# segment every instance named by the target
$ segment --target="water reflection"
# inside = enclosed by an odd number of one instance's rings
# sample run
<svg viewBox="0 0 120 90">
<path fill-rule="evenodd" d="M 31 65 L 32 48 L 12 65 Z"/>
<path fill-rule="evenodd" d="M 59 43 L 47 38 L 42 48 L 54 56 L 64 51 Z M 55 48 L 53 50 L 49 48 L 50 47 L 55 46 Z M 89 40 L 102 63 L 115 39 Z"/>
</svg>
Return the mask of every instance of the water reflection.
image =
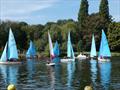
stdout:
<svg viewBox="0 0 120 90">
<path fill-rule="evenodd" d="M 35 72 L 35 60 L 28 59 L 27 61 L 27 65 L 28 77 L 29 79 L 33 79 L 32 78 Z"/>
<path fill-rule="evenodd" d="M 111 62 L 106 62 L 102 63 L 99 63 L 100 73 L 101 84 L 103 88 L 103 90 L 109 90 L 110 81 L 111 75 Z"/>
<path fill-rule="evenodd" d="M 54 67 L 49 66 L 48 69 L 48 74 L 50 78 L 50 90 L 55 90 L 55 74 Z"/>
<path fill-rule="evenodd" d="M 0 65 L 0 69 L 2 76 L 4 79 L 5 84 L 7 85 L 11 83 L 16 85 L 17 83 L 18 67 L 20 66 L 16 65 L 12 65 L 14 66 L 8 65 Z"/>
<path fill-rule="evenodd" d="M 60 62 L 60 58 L 58 57 L 55 58 L 51 61 L 55 63 L 55 64 L 59 64 Z"/>
<path fill-rule="evenodd" d="M 92 60 L 94 59 L 90 60 L 90 64 L 91 68 L 90 67 L 91 73 L 91 77 L 92 83 L 95 88 L 96 84 L 97 74 L 97 60 Z"/>
<path fill-rule="evenodd" d="M 70 87 L 72 86 L 73 79 L 73 75 L 75 70 L 75 62 L 71 62 L 67 63 L 67 76 L 68 74 L 67 79 L 67 86 Z"/>
</svg>

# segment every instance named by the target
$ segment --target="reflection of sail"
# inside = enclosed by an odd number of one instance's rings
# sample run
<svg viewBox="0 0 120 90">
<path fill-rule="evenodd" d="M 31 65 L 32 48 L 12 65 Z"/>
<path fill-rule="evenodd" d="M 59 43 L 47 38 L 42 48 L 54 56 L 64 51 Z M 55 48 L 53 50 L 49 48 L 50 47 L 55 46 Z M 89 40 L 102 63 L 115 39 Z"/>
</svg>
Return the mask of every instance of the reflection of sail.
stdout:
<svg viewBox="0 0 120 90">
<path fill-rule="evenodd" d="M 51 88 L 50 90 L 55 90 L 55 75 L 54 68 L 52 67 L 47 68 L 49 69 L 50 80 L 50 84 Z"/>
<path fill-rule="evenodd" d="M 8 83 L 17 84 L 17 80 L 18 70 L 18 66 L 11 66 L 1 65 L 0 68 L 2 75 L 5 81 L 5 83 L 10 84 Z"/>
<path fill-rule="evenodd" d="M 91 77 L 93 85 L 94 87 L 96 85 L 97 73 L 97 61 L 95 60 L 90 60 L 91 66 L 91 70 L 90 68 L 91 72 Z"/>
<path fill-rule="evenodd" d="M 59 57 L 55 57 L 52 61 L 53 63 L 58 64 L 60 63 L 60 58 Z"/>
<path fill-rule="evenodd" d="M 67 83 L 68 87 L 71 87 L 73 79 L 73 75 L 75 70 L 75 62 L 70 62 L 68 63 L 67 64 L 67 73 L 68 71 Z"/>
<path fill-rule="evenodd" d="M 99 63 L 100 72 L 101 84 L 103 86 L 104 90 L 109 90 L 110 79 L 111 75 L 110 76 L 111 72 L 111 62 L 107 62 L 103 63 Z"/>
<path fill-rule="evenodd" d="M 35 71 L 34 68 L 35 70 L 34 61 L 35 60 L 29 60 L 28 58 L 27 63 L 27 68 L 29 75 L 28 73 L 28 78 L 31 79 Z"/>
</svg>

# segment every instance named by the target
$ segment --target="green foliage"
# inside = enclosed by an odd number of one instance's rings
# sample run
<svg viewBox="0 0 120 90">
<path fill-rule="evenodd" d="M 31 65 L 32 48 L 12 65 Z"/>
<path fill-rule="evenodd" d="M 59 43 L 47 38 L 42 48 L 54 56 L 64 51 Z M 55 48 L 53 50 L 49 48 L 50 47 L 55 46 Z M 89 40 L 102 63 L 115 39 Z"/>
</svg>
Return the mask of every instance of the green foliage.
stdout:
<svg viewBox="0 0 120 90">
<path fill-rule="evenodd" d="M 107 32 L 108 36 L 109 43 L 111 50 L 116 51 L 120 51 L 120 22 L 116 23 L 118 22 L 114 22 L 109 25 L 108 34 Z"/>
<path fill-rule="evenodd" d="M 67 49 L 67 43 L 68 33 L 70 30 L 71 34 L 71 40 L 74 50 L 75 51 L 79 52 L 86 51 L 90 51 L 91 43 L 92 39 L 92 35 L 94 32 L 96 44 L 97 50 L 98 50 L 100 42 L 101 34 L 101 30 L 104 29 L 107 33 L 108 35 L 108 39 L 110 46 L 111 50 L 117 51 L 120 50 L 120 23 L 116 23 L 116 22 L 111 23 L 111 18 L 109 14 L 108 0 L 101 0 L 99 11 L 98 13 L 92 13 L 90 16 L 88 13 L 88 1 L 86 0 L 81 0 L 81 4 L 78 15 L 78 20 L 77 22 L 71 19 L 65 20 L 59 20 L 55 23 L 56 22 L 49 22 L 44 25 L 39 24 L 37 25 L 30 25 L 25 22 L 18 22 L 6 21 L 4 22 L 0 20 L 0 49 L 3 49 L 8 37 L 9 28 L 11 27 L 13 31 L 17 45 L 18 49 L 22 50 L 26 50 L 29 46 L 29 42 L 31 39 L 35 43 L 38 53 L 42 53 L 41 55 L 49 56 L 48 34 L 48 32 L 49 30 L 51 37 L 53 43 L 57 42 L 55 41 L 57 40 L 60 46 L 61 53 L 65 55 L 66 55 Z M 109 29 L 108 29 L 108 25 L 109 25 Z M 108 30 L 108 32 L 107 32 L 107 28 Z M 110 25 L 108 24 L 110 23 Z"/>
<path fill-rule="evenodd" d="M 101 0 L 99 11 L 101 17 L 105 19 L 109 20 L 109 11 L 108 0 Z"/>
<path fill-rule="evenodd" d="M 106 31 L 107 31 L 108 26 L 111 20 L 109 15 L 109 11 L 108 0 L 101 0 L 99 11 L 99 14 L 101 18 L 100 17 L 101 21 L 100 19 L 102 26 L 101 25 L 102 28 L 103 29 Z"/>
<path fill-rule="evenodd" d="M 88 5 L 89 7 L 88 2 L 87 0 L 81 0 L 81 3 L 78 15 L 79 28 L 82 29 L 83 26 L 81 25 L 85 22 L 84 21 L 88 15 Z"/>
</svg>

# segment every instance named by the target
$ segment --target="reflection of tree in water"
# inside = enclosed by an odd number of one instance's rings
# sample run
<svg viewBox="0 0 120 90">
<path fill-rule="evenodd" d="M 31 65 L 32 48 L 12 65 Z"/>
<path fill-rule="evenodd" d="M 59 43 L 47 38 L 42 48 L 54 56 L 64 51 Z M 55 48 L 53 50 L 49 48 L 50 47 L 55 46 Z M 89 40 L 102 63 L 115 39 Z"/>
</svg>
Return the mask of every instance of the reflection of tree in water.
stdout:
<svg viewBox="0 0 120 90">
<path fill-rule="evenodd" d="M 83 90 L 83 89 L 86 85 L 90 85 L 91 84 L 90 75 L 90 68 L 89 61 L 87 60 L 78 60 L 76 63 L 75 75 L 73 76 L 75 77 L 74 84 L 78 90 Z"/>
</svg>

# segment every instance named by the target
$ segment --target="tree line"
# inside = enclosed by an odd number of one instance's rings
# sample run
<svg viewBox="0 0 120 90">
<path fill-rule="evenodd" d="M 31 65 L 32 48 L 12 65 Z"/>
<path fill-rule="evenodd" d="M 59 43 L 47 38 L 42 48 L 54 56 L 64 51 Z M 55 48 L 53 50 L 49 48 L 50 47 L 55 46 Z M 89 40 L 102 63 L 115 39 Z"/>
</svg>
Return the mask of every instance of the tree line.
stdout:
<svg viewBox="0 0 120 90">
<path fill-rule="evenodd" d="M 109 7 L 108 0 L 101 0 L 99 8 L 99 12 L 90 14 L 88 14 L 89 4 L 90 3 L 86 0 L 81 0 L 80 8 L 79 10 L 78 17 L 78 21 L 75 21 L 71 19 L 65 20 L 59 20 L 55 23 L 56 22 L 49 22 L 44 25 L 40 24 L 34 25 L 30 25 L 25 22 L 4 21 L 0 21 L 0 47 L 1 51 L 3 49 L 8 38 L 9 27 L 10 28 L 11 28 L 14 34 L 17 45 L 17 48 L 21 51 L 27 50 L 29 43 L 30 40 L 34 41 L 37 51 L 40 53 L 46 52 L 47 54 L 49 53 L 48 40 L 48 29 L 50 33 L 53 43 L 57 40 L 60 46 L 61 51 L 66 52 L 67 50 L 67 37 L 69 30 L 71 33 L 71 39 L 74 50 L 74 51 L 78 52 L 83 51 L 90 51 L 92 36 L 93 32 L 95 36 L 97 50 L 99 50 L 99 46 L 101 37 L 101 31 L 103 28 L 106 33 L 108 40 L 110 48 L 113 51 L 119 51 L 120 49 L 120 22 L 114 22 L 111 15 L 109 15 Z"/>
</svg>

